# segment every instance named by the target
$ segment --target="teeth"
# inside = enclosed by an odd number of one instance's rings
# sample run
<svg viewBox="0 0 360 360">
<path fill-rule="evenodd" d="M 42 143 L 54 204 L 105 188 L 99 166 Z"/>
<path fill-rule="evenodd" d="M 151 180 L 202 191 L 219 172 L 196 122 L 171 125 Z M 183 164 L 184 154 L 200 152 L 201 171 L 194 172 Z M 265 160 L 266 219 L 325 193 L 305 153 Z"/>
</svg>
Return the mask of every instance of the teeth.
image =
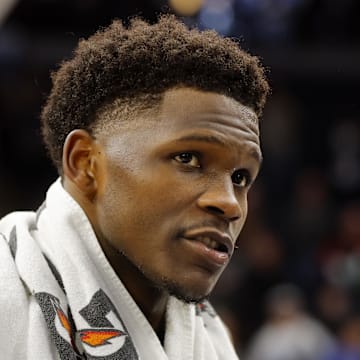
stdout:
<svg viewBox="0 0 360 360">
<path fill-rule="evenodd" d="M 217 247 L 217 243 L 216 241 L 211 239 L 208 237 L 207 237 L 199 236 L 201 237 L 197 237 L 196 240 L 199 241 L 203 243 L 208 247 L 212 249 L 215 249 Z"/>
</svg>

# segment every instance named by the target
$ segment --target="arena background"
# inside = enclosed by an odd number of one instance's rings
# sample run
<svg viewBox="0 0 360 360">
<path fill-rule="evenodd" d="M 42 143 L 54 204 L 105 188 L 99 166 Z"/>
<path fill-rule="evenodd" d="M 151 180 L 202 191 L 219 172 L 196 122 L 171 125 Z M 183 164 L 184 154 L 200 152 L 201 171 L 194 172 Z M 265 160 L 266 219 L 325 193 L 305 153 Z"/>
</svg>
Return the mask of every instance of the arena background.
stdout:
<svg viewBox="0 0 360 360">
<path fill-rule="evenodd" d="M 359 103 L 360 65 L 360 2 L 355 0 L 237 0 L 171 1 L 171 6 L 164 0 L 103 1 L 99 0 L 0 0 L 0 217 L 11 210 L 34 209 L 41 203 L 47 187 L 57 176 L 44 150 L 39 129 L 39 112 L 50 87 L 50 71 L 56 69 L 60 61 L 70 55 L 79 38 L 88 36 L 101 26 L 108 25 L 114 17 L 127 22 L 131 16 L 139 15 L 153 22 L 161 12 L 174 12 L 190 26 L 214 29 L 224 35 L 238 38 L 245 49 L 260 57 L 267 68 L 273 92 L 261 124 L 263 133 L 264 166 L 251 194 L 249 217 L 241 238 L 240 247 L 213 296 L 213 301 L 230 328 L 238 351 L 247 359 L 256 334 L 262 326 L 275 322 L 269 308 L 281 293 L 281 299 L 302 297 L 306 314 L 324 327 L 338 345 L 347 346 L 350 338 L 343 335 L 350 328 L 352 347 L 360 348 L 360 226 L 360 107 Z"/>
</svg>

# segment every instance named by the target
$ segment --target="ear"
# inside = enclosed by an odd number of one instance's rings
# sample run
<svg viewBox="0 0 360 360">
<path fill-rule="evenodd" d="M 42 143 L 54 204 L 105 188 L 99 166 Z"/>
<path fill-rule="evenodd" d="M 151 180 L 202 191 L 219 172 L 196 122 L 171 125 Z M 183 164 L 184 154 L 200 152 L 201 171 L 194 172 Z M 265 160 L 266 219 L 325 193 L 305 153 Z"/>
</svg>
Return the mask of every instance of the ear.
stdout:
<svg viewBox="0 0 360 360">
<path fill-rule="evenodd" d="M 99 145 L 93 137 L 85 130 L 77 129 L 69 133 L 64 143 L 62 160 L 63 174 L 66 181 L 69 181 L 76 186 L 77 190 L 90 200 L 94 198 L 98 189 L 98 164 L 100 152 L 98 150 Z"/>
</svg>

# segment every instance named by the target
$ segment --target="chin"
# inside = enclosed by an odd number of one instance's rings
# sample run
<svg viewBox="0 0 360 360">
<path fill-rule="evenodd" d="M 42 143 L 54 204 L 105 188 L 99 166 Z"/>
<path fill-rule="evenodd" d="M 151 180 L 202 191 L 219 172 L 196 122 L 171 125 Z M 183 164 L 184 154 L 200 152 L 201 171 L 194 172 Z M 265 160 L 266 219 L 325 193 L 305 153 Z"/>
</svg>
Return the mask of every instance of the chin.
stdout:
<svg viewBox="0 0 360 360">
<path fill-rule="evenodd" d="M 209 297 L 220 275 L 220 274 L 215 275 L 212 276 L 204 272 L 196 272 L 191 275 L 183 276 L 168 276 L 157 274 L 153 276 L 147 276 L 148 279 L 159 289 L 166 292 L 170 295 L 175 297 L 180 300 L 187 303 L 201 303 Z"/>
<path fill-rule="evenodd" d="M 200 287 L 183 285 L 171 280 L 167 279 L 162 279 L 161 283 L 157 285 L 163 290 L 169 293 L 169 295 L 173 296 L 182 301 L 186 303 L 196 303 L 194 304 L 200 303 L 207 299 L 211 293 L 211 289 L 207 289 L 202 291 Z"/>
<path fill-rule="evenodd" d="M 158 271 L 154 271 L 153 269 L 148 270 L 147 268 L 131 261 L 124 252 L 123 254 L 139 271 L 147 280 L 154 287 L 169 294 L 186 303 L 200 303 L 207 299 L 210 295 L 220 275 L 210 278 L 208 273 L 204 275 L 202 271 L 200 277 L 194 276 L 190 279 L 188 277 L 177 279 L 169 276 L 165 276 Z"/>
</svg>

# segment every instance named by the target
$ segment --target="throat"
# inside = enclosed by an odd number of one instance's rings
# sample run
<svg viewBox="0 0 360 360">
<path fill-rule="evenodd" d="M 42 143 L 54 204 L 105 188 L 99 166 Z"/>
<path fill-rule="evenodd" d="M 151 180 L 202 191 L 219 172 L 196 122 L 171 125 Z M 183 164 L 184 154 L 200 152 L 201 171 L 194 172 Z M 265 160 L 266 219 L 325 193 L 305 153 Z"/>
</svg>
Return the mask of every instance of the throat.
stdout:
<svg viewBox="0 0 360 360">
<path fill-rule="evenodd" d="M 159 340 L 163 347 L 164 347 L 165 334 L 166 330 L 166 312 L 162 317 L 158 326 L 158 328 L 156 331 L 157 337 L 158 335 Z"/>
<path fill-rule="evenodd" d="M 166 311 L 169 294 L 165 290 L 155 286 L 124 254 L 117 251 L 106 241 L 99 242 L 100 243 L 110 263 L 127 290 L 146 318 L 159 338 L 160 342 L 163 344 L 165 335 Z"/>
<path fill-rule="evenodd" d="M 164 345 L 164 341 L 166 328 L 166 312 L 167 308 L 168 296 L 164 296 L 155 303 L 150 304 L 146 302 L 142 302 L 139 306 L 152 327 L 162 345 Z"/>
</svg>

